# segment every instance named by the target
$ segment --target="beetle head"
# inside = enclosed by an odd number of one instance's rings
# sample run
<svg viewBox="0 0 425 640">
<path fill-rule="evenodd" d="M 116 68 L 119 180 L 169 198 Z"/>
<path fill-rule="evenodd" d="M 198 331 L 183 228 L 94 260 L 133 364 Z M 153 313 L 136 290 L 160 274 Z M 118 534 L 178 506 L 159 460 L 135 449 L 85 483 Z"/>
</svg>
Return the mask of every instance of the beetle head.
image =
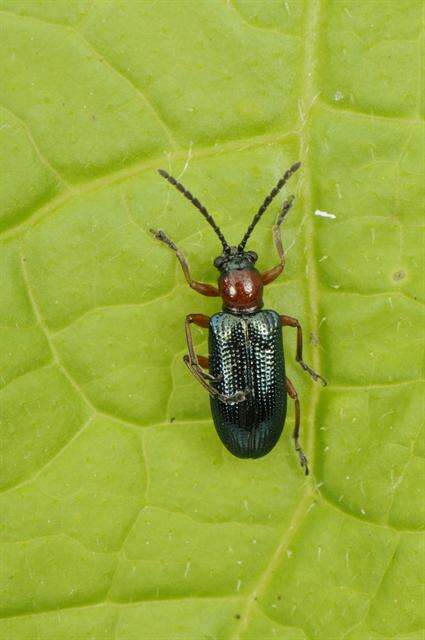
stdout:
<svg viewBox="0 0 425 640">
<path fill-rule="evenodd" d="M 263 278 L 254 265 L 257 260 L 257 254 L 253 251 L 245 251 L 245 247 L 255 227 L 270 204 L 291 176 L 299 167 L 301 163 L 295 163 L 283 175 L 265 199 L 250 223 L 241 241 L 238 246 L 230 246 L 214 219 L 204 206 L 179 181 L 163 170 L 159 170 L 160 174 L 197 208 L 200 213 L 211 226 L 221 242 L 223 249 L 223 253 L 214 260 L 214 265 L 220 273 L 218 280 L 219 292 L 222 298 L 224 308 L 236 312 L 252 312 L 262 307 Z M 281 223 L 292 203 L 292 199 L 288 198 L 285 203 L 276 223 L 277 227 Z M 172 243 L 167 243 L 173 250 L 177 251 L 177 247 Z"/>
<path fill-rule="evenodd" d="M 240 250 L 237 246 L 228 247 L 228 250 L 224 250 L 222 254 L 214 259 L 213 265 L 219 270 L 221 274 L 231 271 L 238 270 L 247 270 L 254 269 L 254 265 L 258 258 L 256 252 L 252 251 L 248 251 Z"/>
</svg>

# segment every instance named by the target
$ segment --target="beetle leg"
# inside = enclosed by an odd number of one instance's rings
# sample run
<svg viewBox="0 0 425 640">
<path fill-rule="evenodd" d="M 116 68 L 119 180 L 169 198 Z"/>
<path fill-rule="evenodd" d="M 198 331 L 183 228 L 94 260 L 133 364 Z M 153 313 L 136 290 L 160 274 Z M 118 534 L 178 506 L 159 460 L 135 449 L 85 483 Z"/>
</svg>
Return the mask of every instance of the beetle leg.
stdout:
<svg viewBox="0 0 425 640">
<path fill-rule="evenodd" d="M 209 358 L 205 358 L 205 356 L 199 356 L 195 351 L 192 334 L 190 327 L 191 324 L 195 324 L 203 329 L 207 329 L 210 321 L 209 317 L 204 315 L 203 313 L 190 313 L 186 318 L 184 327 L 186 335 L 187 348 L 189 352 L 189 361 L 192 366 L 193 367 L 198 370 L 199 374 L 203 377 L 214 382 L 218 382 L 221 378 L 216 378 L 207 371 L 202 371 L 202 369 L 208 369 L 209 365 Z"/>
<path fill-rule="evenodd" d="M 216 397 L 221 401 L 226 403 L 240 402 L 246 400 L 246 392 L 239 391 L 232 395 L 221 394 L 210 382 L 217 382 L 220 378 L 215 378 L 208 373 L 202 370 L 202 366 L 206 364 L 207 358 L 202 357 L 203 361 L 200 362 L 194 348 L 193 339 L 190 328 L 191 323 L 204 328 L 208 328 L 209 324 L 209 317 L 203 314 L 190 314 L 186 317 L 185 324 L 185 331 L 188 350 L 189 353 L 182 358 L 190 371 L 198 381 L 208 392 L 211 396 Z"/>
<path fill-rule="evenodd" d="M 221 377 L 217 377 L 213 376 L 209 373 L 209 357 L 208 357 L 195 353 L 196 358 L 197 362 L 196 363 L 192 363 L 197 369 L 201 369 L 200 373 L 201 373 L 203 377 L 214 382 L 220 381 Z"/>
<path fill-rule="evenodd" d="M 183 358 L 184 362 L 190 371 L 198 381 L 208 392 L 211 396 L 215 397 L 226 404 L 242 402 L 246 399 L 246 393 L 242 391 L 239 391 L 232 395 L 221 394 L 213 385 L 208 382 L 200 367 L 191 363 L 189 355 L 185 355 Z"/>
<path fill-rule="evenodd" d="M 286 389 L 290 397 L 294 400 L 295 406 L 295 424 L 293 434 L 295 449 L 298 454 L 301 466 L 305 470 L 305 475 L 309 475 L 308 461 L 303 451 L 299 442 L 300 424 L 300 405 L 297 393 L 291 381 L 286 377 Z"/>
<path fill-rule="evenodd" d="M 196 353 L 198 361 L 198 362 L 200 366 L 204 369 L 208 370 L 209 368 L 209 357 L 197 354 Z"/>
<path fill-rule="evenodd" d="M 202 372 L 204 376 L 210 380 L 217 382 L 221 380 L 222 378 L 222 373 L 218 376 L 212 376 L 209 372 L 209 358 L 210 357 L 197 354 L 196 355 L 197 361 L 200 366 L 204 371 Z"/>
<path fill-rule="evenodd" d="M 282 272 L 285 266 L 285 255 L 282 243 L 280 226 L 291 207 L 294 200 L 294 196 L 290 196 L 287 200 L 284 201 L 281 212 L 278 216 L 275 224 L 273 228 L 273 236 L 274 242 L 280 261 L 278 265 L 262 273 L 262 279 L 264 286 L 275 280 Z"/>
<path fill-rule="evenodd" d="M 300 324 L 298 320 L 292 317 L 284 315 L 280 316 L 282 326 L 287 326 L 296 327 L 297 331 L 297 339 L 296 360 L 300 365 L 304 371 L 308 372 L 311 377 L 316 381 L 320 380 L 323 386 L 327 386 L 327 381 L 319 374 L 311 368 L 303 361 L 302 352 L 303 344 L 302 333 L 302 329 Z"/>
<path fill-rule="evenodd" d="M 209 324 L 209 317 L 203 314 L 190 314 L 186 316 L 185 325 L 185 332 L 187 345 L 189 354 L 188 357 L 188 361 L 193 368 L 197 369 L 200 375 L 205 378 L 210 377 L 210 374 L 203 371 L 194 347 L 192 334 L 189 326 L 193 323 L 202 328 L 208 328 Z"/>
<path fill-rule="evenodd" d="M 176 253 L 176 256 L 180 263 L 186 280 L 190 287 L 202 295 L 212 297 L 217 297 L 220 295 L 217 287 L 209 284 L 196 281 L 192 279 L 188 263 L 183 253 L 167 235 L 161 230 L 150 229 L 150 231 L 154 236 L 157 239 L 165 244 Z"/>
</svg>

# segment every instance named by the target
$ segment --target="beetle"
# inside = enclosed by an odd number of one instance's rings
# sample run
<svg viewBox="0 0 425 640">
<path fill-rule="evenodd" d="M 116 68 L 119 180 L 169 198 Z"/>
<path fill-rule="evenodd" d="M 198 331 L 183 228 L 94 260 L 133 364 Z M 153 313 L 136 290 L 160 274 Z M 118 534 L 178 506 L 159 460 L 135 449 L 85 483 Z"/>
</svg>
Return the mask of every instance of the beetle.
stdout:
<svg viewBox="0 0 425 640">
<path fill-rule="evenodd" d="M 294 385 L 286 375 L 282 335 L 282 326 L 297 328 L 296 361 L 314 380 L 326 385 L 326 380 L 304 362 L 302 329 L 298 319 L 263 308 L 263 288 L 277 278 L 284 270 L 285 256 L 281 236 L 281 225 L 294 202 L 294 195 L 284 201 L 273 229 L 273 240 L 280 261 L 272 268 L 261 273 L 255 266 L 258 257 L 255 252 L 244 250 L 255 227 L 272 201 L 301 164 L 297 162 L 286 171 L 265 199 L 252 220 L 239 245 L 231 247 L 208 211 L 179 181 L 163 170 L 157 171 L 193 204 L 212 227 L 220 240 L 223 250 L 213 263 L 219 272 L 218 287 L 192 279 L 187 260 L 182 252 L 162 230 L 149 229 L 153 236 L 175 252 L 189 286 L 203 296 L 222 297 L 222 310 L 211 317 L 200 313 L 186 315 L 185 330 L 188 352 L 183 359 L 188 369 L 209 394 L 212 416 L 218 436 L 229 451 L 238 458 L 259 458 L 271 451 L 279 440 L 286 417 L 288 394 L 295 402 L 295 422 L 293 437 L 296 451 L 305 474 L 309 473 L 307 459 L 300 445 L 300 402 Z M 192 324 L 209 330 L 209 357 L 198 355 L 195 351 L 191 329 Z"/>
</svg>

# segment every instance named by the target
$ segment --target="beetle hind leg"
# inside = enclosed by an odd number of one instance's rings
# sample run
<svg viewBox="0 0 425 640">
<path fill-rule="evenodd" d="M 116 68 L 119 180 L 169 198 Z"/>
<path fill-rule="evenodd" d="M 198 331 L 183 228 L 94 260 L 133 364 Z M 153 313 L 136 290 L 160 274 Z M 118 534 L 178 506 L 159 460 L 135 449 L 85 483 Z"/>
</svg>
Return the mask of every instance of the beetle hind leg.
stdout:
<svg viewBox="0 0 425 640">
<path fill-rule="evenodd" d="M 294 443 L 295 449 L 298 454 L 301 466 L 304 469 L 305 475 L 309 475 L 308 461 L 304 453 L 299 441 L 300 425 L 300 405 L 298 395 L 291 381 L 286 377 L 286 389 L 289 396 L 294 400 L 295 406 L 295 424 L 293 434 Z"/>
</svg>

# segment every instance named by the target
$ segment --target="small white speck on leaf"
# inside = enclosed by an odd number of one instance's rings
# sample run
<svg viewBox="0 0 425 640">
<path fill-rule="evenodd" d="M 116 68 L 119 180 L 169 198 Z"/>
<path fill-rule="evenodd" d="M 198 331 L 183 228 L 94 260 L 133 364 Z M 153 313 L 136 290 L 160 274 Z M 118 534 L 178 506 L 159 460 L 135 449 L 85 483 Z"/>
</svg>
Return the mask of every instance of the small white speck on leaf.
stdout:
<svg viewBox="0 0 425 640">
<path fill-rule="evenodd" d="M 338 101 L 342 100 L 344 96 L 340 90 L 337 90 L 334 95 L 334 101 Z"/>
<path fill-rule="evenodd" d="M 240 590 L 241 584 L 242 586 L 242 582 L 243 581 L 239 580 L 237 582 L 236 589 L 238 593 Z"/>
<path fill-rule="evenodd" d="M 292 556 L 293 552 L 289 549 L 287 549 L 286 553 L 288 558 L 290 558 Z"/>
<path fill-rule="evenodd" d="M 336 218 L 336 215 L 322 210 L 316 210 L 314 213 L 315 216 L 320 217 L 334 219 Z"/>
</svg>

